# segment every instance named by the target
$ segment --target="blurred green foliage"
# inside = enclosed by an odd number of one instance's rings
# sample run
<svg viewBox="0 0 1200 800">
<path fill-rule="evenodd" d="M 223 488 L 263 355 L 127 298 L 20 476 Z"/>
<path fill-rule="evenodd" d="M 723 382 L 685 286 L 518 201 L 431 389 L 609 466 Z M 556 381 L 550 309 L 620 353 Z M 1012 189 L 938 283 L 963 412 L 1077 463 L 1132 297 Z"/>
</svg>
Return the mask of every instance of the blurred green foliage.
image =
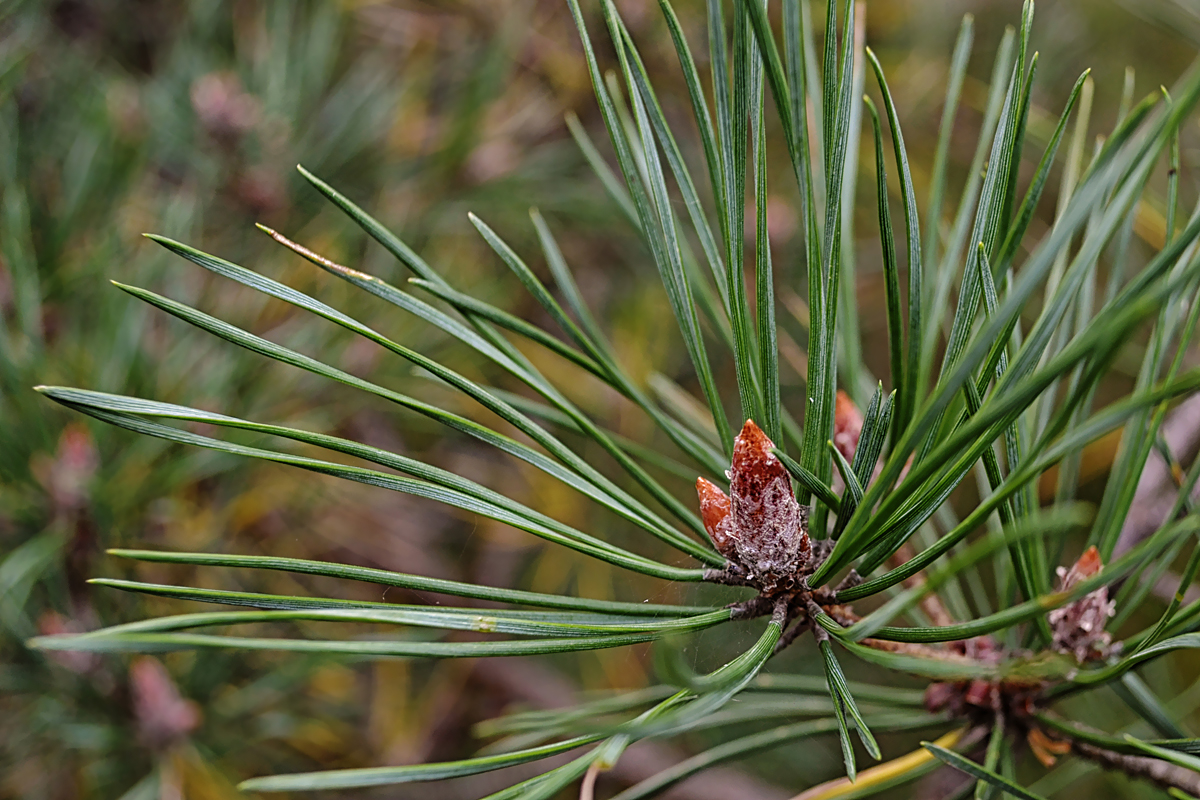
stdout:
<svg viewBox="0 0 1200 800">
<path fill-rule="evenodd" d="M 140 684 L 123 660 L 48 659 L 27 652 L 19 641 L 39 631 L 85 628 L 126 616 L 139 602 L 88 587 L 85 577 L 110 570 L 101 548 L 150 540 L 175 547 L 282 535 L 347 499 L 324 497 L 276 472 L 118 436 L 50 409 L 31 386 L 66 380 L 122 391 L 222 403 L 277 419 L 304 419 L 324 430 L 357 424 L 394 437 L 386 420 L 360 418 L 358 405 L 301 376 L 188 337 L 109 286 L 108 279 L 142 282 L 201 304 L 232 305 L 253 328 L 365 373 L 378 373 L 374 353 L 348 349 L 348 339 L 296 326 L 287 310 L 227 290 L 180 270 L 140 233 L 151 230 L 189 239 L 220 242 L 237 257 L 288 273 L 305 273 L 252 227 L 260 220 L 332 245 L 334 253 L 360 253 L 365 243 L 300 185 L 292 168 L 298 162 L 390 210 L 424 247 L 437 248 L 470 271 L 476 251 L 455 228 L 467 208 L 521 217 L 534 196 L 553 212 L 587 211 L 586 197 L 565 179 L 578 161 L 566 147 L 550 146 L 516 170 L 520 147 L 558 124 L 558 107 L 504 106 L 518 32 L 493 27 L 495 12 L 367 9 L 358 14 L 328 3 L 25 2 L 6 6 L 0 24 L 0 245 L 0 618 L 0 797 L 87 797 L 158 796 L 156 770 L 194 796 L 230 794 L 226 772 L 240 773 L 265 760 L 296 764 L 341 759 L 363 735 L 347 722 L 363 710 L 349 703 L 344 667 L 323 674 L 313 662 L 250 665 L 225 656 L 170 663 L 183 695 L 200 701 L 207 720 L 184 751 L 147 738 L 147 720 L 136 709 L 140 693 L 154 692 L 155 671 L 146 668 Z M 385 563 L 394 556 L 386 546 L 367 545 L 358 560 Z M 355 542 L 299 544 L 302 553 Z M 385 323 L 404 336 L 405 320 Z M 159 369 L 167 353 L 175 367 Z"/>
</svg>

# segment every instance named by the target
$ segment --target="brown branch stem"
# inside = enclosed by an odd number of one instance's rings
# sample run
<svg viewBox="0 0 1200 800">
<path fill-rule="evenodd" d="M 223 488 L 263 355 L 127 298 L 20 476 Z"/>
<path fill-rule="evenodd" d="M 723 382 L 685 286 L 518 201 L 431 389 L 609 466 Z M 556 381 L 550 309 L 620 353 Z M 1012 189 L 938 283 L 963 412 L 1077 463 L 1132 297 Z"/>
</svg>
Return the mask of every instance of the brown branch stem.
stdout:
<svg viewBox="0 0 1200 800">
<path fill-rule="evenodd" d="M 1150 781 L 1164 788 L 1174 788 L 1192 796 L 1200 796 L 1200 775 L 1190 770 L 1153 758 L 1120 754 L 1088 743 L 1075 740 L 1072 748 L 1080 755 L 1109 769 L 1122 772 L 1129 776 Z"/>
</svg>

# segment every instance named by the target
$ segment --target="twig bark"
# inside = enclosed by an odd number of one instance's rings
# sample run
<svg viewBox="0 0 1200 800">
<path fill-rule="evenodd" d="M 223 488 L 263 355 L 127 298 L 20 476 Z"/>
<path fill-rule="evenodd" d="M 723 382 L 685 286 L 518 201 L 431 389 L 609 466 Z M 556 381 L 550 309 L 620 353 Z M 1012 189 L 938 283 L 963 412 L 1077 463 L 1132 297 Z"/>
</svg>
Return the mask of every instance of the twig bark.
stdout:
<svg viewBox="0 0 1200 800">
<path fill-rule="evenodd" d="M 1096 762 L 1109 769 L 1119 771 L 1131 777 L 1140 778 L 1151 781 L 1164 788 L 1174 788 L 1194 797 L 1200 795 L 1200 775 L 1185 768 L 1152 758 L 1120 754 L 1083 742 L 1075 741 L 1072 748 L 1080 755 Z"/>
</svg>

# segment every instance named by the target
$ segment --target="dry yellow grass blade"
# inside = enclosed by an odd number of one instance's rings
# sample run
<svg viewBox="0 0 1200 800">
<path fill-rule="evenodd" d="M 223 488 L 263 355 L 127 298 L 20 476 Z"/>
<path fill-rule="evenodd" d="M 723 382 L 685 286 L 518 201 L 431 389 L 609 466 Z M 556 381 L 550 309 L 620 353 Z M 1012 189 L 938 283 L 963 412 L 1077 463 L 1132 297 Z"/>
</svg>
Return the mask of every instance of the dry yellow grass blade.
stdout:
<svg viewBox="0 0 1200 800">
<path fill-rule="evenodd" d="M 858 773 L 857 780 L 853 782 L 844 777 L 817 785 L 796 796 L 791 800 L 832 800 L 846 797 L 872 787 L 888 783 L 904 775 L 920 768 L 935 760 L 929 751 L 923 748 L 918 749 L 903 756 L 870 768 Z M 948 733 L 936 740 L 935 744 L 949 748 L 957 744 L 966 731 L 966 727 Z"/>
</svg>

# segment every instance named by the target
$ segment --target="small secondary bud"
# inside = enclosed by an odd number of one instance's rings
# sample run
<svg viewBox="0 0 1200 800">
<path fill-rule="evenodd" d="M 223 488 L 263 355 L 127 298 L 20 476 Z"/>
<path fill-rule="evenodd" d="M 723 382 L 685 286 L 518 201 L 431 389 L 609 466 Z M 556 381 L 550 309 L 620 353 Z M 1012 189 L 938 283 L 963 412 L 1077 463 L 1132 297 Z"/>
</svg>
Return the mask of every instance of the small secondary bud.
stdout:
<svg viewBox="0 0 1200 800">
<path fill-rule="evenodd" d="M 864 424 L 864 418 L 858 407 L 846 392 L 839 390 L 836 395 L 834 422 L 833 443 L 844 458 L 849 462 L 853 462 Z"/>
<path fill-rule="evenodd" d="M 727 558 L 735 558 L 733 522 L 731 514 L 731 502 L 729 497 L 716 485 L 702 477 L 697 479 L 696 486 L 703 524 L 718 551 Z"/>
<path fill-rule="evenodd" d="M 1115 614 L 1114 603 L 1109 600 L 1107 587 L 1102 586 L 1080 599 L 1048 613 L 1048 621 L 1052 631 L 1054 648 L 1060 652 L 1071 654 L 1080 662 L 1103 658 L 1108 654 L 1111 643 L 1111 634 L 1104 629 L 1108 619 Z M 1058 572 L 1061 582 L 1060 591 L 1068 591 L 1082 581 L 1099 573 L 1103 566 L 1098 550 L 1094 546 L 1087 549 L 1069 570 L 1059 567 Z"/>
</svg>

